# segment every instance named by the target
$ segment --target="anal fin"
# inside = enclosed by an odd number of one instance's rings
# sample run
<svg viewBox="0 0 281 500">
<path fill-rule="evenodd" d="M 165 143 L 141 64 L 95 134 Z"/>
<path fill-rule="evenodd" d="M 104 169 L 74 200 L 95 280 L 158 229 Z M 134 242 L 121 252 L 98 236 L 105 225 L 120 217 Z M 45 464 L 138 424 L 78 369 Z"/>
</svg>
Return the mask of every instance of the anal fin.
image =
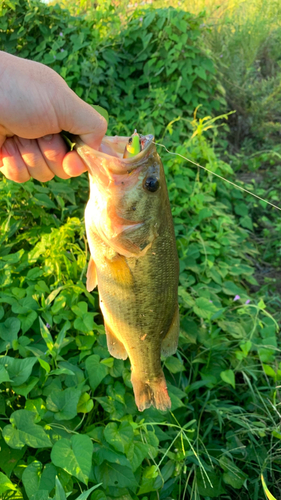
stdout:
<svg viewBox="0 0 281 500">
<path fill-rule="evenodd" d="M 122 342 L 118 339 L 116 337 L 109 326 L 105 323 L 105 328 L 107 339 L 107 344 L 109 352 L 114 358 L 126 360 L 128 356 L 127 352 Z"/>
<path fill-rule="evenodd" d="M 86 278 L 87 277 L 86 287 L 88 292 L 90 292 L 96 287 L 98 282 L 97 279 L 97 275 L 96 266 L 94 261 L 91 256 L 89 262 L 87 272 Z"/>
<path fill-rule="evenodd" d="M 165 357 L 173 355 L 176 352 L 178 344 L 179 330 L 180 325 L 179 310 L 177 306 L 170 328 L 169 329 L 169 330 L 164 338 L 162 342 L 161 349 L 161 354 Z"/>
</svg>

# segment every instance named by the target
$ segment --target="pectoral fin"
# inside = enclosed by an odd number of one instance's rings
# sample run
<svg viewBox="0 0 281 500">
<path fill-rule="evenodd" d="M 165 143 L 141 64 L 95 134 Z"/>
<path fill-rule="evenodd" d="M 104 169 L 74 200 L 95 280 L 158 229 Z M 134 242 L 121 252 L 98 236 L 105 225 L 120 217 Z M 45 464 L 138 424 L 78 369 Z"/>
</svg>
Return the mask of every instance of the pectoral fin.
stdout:
<svg viewBox="0 0 281 500">
<path fill-rule="evenodd" d="M 110 327 L 105 323 L 105 328 L 107 339 L 107 343 L 108 349 L 110 353 L 114 358 L 126 360 L 128 356 L 127 352 L 124 346 L 120 340 L 116 338 L 116 337 L 113 333 Z"/>
<path fill-rule="evenodd" d="M 86 287 L 88 292 L 91 292 L 97 285 L 97 275 L 96 266 L 94 261 L 91 256 L 90 258 L 87 271 L 87 278 Z"/>
<path fill-rule="evenodd" d="M 161 354 L 166 357 L 172 355 L 176 352 L 178 343 L 179 331 L 180 324 L 179 311 L 178 306 L 177 306 L 171 325 L 168 332 L 167 333 L 162 342 L 161 349 Z"/>
</svg>

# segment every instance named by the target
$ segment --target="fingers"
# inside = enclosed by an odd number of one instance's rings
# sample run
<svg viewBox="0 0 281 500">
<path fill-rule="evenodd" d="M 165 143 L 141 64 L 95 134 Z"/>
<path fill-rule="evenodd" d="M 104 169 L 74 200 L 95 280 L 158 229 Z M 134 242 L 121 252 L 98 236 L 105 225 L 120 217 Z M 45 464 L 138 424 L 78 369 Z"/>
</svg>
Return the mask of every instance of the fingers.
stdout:
<svg viewBox="0 0 281 500">
<path fill-rule="evenodd" d="M 45 182 L 50 180 L 54 177 L 54 173 L 51 171 L 46 163 L 38 145 L 37 141 L 23 138 L 15 137 L 14 140 L 16 143 L 20 154 L 24 162 L 31 177 L 42 182 Z"/>
<path fill-rule="evenodd" d="M 63 179 L 67 179 L 71 176 L 63 169 L 63 160 L 67 152 L 67 147 L 64 141 L 60 135 L 55 134 L 53 135 L 46 136 L 37 140 L 39 148 L 48 167 L 54 174 Z"/>
<path fill-rule="evenodd" d="M 68 153 L 67 153 L 63 160 L 63 170 L 71 177 L 76 177 L 80 175 L 85 171 L 87 170 L 84 163 L 83 162 L 76 151 L 72 151 Z"/>
<path fill-rule="evenodd" d="M 33 140 L 16 137 L 6 139 L 0 151 L 0 171 L 9 179 L 19 183 L 25 182 L 32 177 L 42 182 L 50 180 L 56 175 L 64 179 L 69 178 L 73 174 L 63 170 L 63 161 L 67 151 L 67 148 L 62 138 L 57 134 L 51 136 L 43 137 L 37 140 Z M 76 165 L 75 159 L 69 161 L 67 164 L 69 172 L 74 172 L 74 175 L 80 175 L 86 168 L 79 163 Z"/>
<path fill-rule="evenodd" d="M 18 183 L 26 182 L 30 179 L 30 175 L 24 162 L 20 154 L 15 141 L 11 138 L 7 138 L 1 149 L 1 165 L 0 171 L 5 175 L 5 177 Z"/>
</svg>

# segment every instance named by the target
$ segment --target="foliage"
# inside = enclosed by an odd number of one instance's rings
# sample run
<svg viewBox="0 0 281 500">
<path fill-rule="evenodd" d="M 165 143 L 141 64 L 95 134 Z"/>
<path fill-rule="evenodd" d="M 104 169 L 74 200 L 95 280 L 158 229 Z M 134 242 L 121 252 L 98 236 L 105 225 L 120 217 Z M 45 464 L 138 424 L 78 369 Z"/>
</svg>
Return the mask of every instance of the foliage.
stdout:
<svg viewBox="0 0 281 500">
<path fill-rule="evenodd" d="M 0 424 L 1 428 L 0 491 L 3 499 L 133 500 L 235 498 L 259 500 L 264 490 L 277 496 L 280 488 L 280 424 L 278 410 L 281 373 L 278 316 L 262 290 L 254 296 L 251 288 L 257 285 L 252 264 L 259 256 L 250 236 L 256 224 L 255 213 L 263 217 L 263 205 L 258 201 L 252 209 L 242 193 L 217 178 L 214 173 L 234 180 L 232 167 L 217 157 L 212 143 L 206 139 L 206 130 L 215 139 L 219 133 L 214 120 L 208 116 L 187 121 L 195 106 L 203 103 L 201 114 L 208 114 L 219 108 L 215 101 L 217 86 L 213 64 L 203 51 L 200 28 L 201 18 L 182 12 L 176 24 L 174 10 L 134 11 L 128 24 L 117 18 L 109 4 L 84 18 L 72 17 L 58 6 L 51 7 L 22 0 L 3 2 L 0 32 L 1 47 L 10 52 L 47 63 L 62 75 L 77 93 L 89 101 L 108 107 L 111 117 L 110 130 L 119 133 L 131 132 L 135 119 L 138 127 L 155 130 L 158 138 L 168 132 L 173 150 L 208 168 L 209 174 L 159 149 L 164 162 L 175 226 L 180 262 L 179 294 L 181 321 L 179 349 L 176 355 L 162 361 L 172 402 L 172 413 L 164 414 L 152 408 L 140 414 L 136 408 L 131 387 L 129 362 L 115 359 L 109 356 L 96 292 L 89 294 L 84 286 L 88 258 L 84 235 L 83 210 L 88 195 L 86 176 L 64 181 L 56 179 L 43 185 L 34 180 L 19 186 L 2 178 L 0 185 L 0 222 L 1 226 L 0 273 Z M 180 93 L 190 78 L 193 82 L 188 97 Z M 206 63 L 208 84 L 198 69 Z M 181 53 L 180 40 L 190 45 L 188 51 Z M 141 65 L 148 66 L 141 80 Z M 174 93 L 181 75 L 182 83 Z M 190 62 L 190 73 L 184 71 Z"/>
<path fill-rule="evenodd" d="M 280 23 L 280 2 L 259 0 L 254 0 L 247 2 L 236 0 L 221 15 L 206 21 L 207 27 L 210 22 L 211 30 L 207 30 L 205 40 L 216 60 L 221 82 L 224 86 L 229 110 L 237 110 L 230 123 L 231 129 L 230 140 L 235 151 L 242 146 L 246 147 L 251 153 L 260 149 L 267 148 L 279 143 L 280 131 L 281 90 L 280 51 L 281 28 Z"/>
<path fill-rule="evenodd" d="M 79 95 L 92 104 L 97 103 L 109 110 L 111 118 L 109 128 L 110 134 L 132 133 L 132 127 L 146 129 L 160 137 L 166 132 L 166 124 L 175 120 L 174 140 L 179 141 L 181 136 L 187 137 L 189 133 L 186 118 L 191 116 L 196 106 L 202 104 L 202 113 L 209 114 L 225 105 L 221 94 L 222 90 L 214 75 L 215 70 L 213 62 L 203 49 L 201 38 L 201 30 L 202 16 L 195 17 L 185 12 L 180 12 L 170 8 L 161 10 L 135 10 L 131 16 L 128 24 L 122 27 L 119 19 L 112 8 L 106 3 L 83 18 L 73 17 L 57 5 L 50 7 L 35 3 L 31 0 L 12 0 L 13 12 L 4 1 L 0 29 L 0 49 L 47 64 L 60 74 L 75 91 Z M 21 26 L 19 30 L 12 29 L 16 24 Z M 106 25 L 112 26 L 107 32 Z"/>
</svg>

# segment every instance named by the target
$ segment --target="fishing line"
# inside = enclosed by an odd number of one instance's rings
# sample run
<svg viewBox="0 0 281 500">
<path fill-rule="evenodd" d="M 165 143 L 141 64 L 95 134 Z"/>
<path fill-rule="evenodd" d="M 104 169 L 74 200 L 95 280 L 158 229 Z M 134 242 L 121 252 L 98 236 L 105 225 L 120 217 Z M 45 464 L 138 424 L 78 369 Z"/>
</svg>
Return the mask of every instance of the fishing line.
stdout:
<svg viewBox="0 0 281 500">
<path fill-rule="evenodd" d="M 252 192 L 244 188 L 225 178 L 218 174 L 199 164 L 190 159 L 185 157 L 181 154 L 172 152 L 167 149 L 165 145 L 159 143 L 153 142 L 156 146 L 160 146 L 164 148 L 169 154 L 181 157 L 183 159 L 208 172 L 235 187 L 235 188 L 245 192 L 265 203 L 270 205 L 276 209 L 280 211 L 281 211 L 280 207 L 266 200 Z"/>
</svg>

